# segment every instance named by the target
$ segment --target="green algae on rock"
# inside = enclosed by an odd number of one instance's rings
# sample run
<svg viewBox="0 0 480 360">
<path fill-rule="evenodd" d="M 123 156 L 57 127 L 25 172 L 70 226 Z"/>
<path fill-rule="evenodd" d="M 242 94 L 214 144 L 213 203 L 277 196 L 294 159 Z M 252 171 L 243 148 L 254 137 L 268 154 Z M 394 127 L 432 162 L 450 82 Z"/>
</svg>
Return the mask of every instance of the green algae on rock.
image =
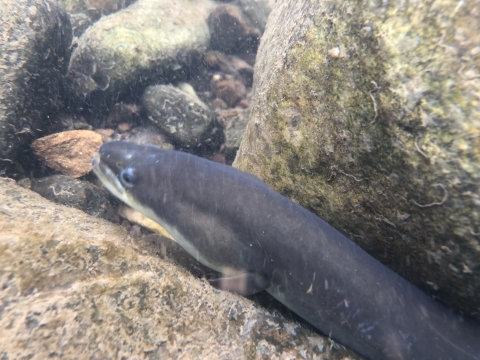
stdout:
<svg viewBox="0 0 480 360">
<path fill-rule="evenodd" d="M 69 48 L 72 40 L 72 31 L 68 15 L 54 0 L 2 0 L 0 4 L 0 156 L 1 173 L 9 165 L 15 169 L 18 153 L 40 134 L 44 123 L 59 107 L 62 102 L 62 94 L 64 90 L 64 76 L 67 70 L 68 58 L 70 54 Z"/>
<path fill-rule="evenodd" d="M 272 12 L 257 57 L 250 121 L 234 165 L 259 176 L 275 189 L 316 213 L 389 267 L 446 304 L 464 313 L 480 318 L 478 295 L 480 291 L 480 74 L 480 6 L 474 2 L 430 1 L 415 3 L 394 2 L 383 6 L 349 1 L 305 1 L 285 1 Z"/>
<path fill-rule="evenodd" d="M 252 359 L 270 358 L 291 359 L 299 355 L 303 358 L 318 358 L 330 354 L 332 359 L 360 358 L 344 348 L 332 347 L 330 341 L 291 322 L 260 309 L 243 297 L 216 290 L 207 283 L 196 278 L 172 263 L 162 260 L 131 238 L 123 228 L 100 219 L 91 217 L 78 210 L 55 204 L 30 191 L 17 186 L 12 180 L 0 178 L 0 299 L 0 358 L 14 358 L 44 359 L 53 356 L 65 358 L 138 358 L 161 359 L 165 358 Z"/>
<path fill-rule="evenodd" d="M 215 116 L 214 112 L 197 97 L 183 91 L 171 85 L 158 85 L 147 87 L 142 97 L 142 102 L 150 122 L 154 126 L 160 129 L 176 142 L 184 146 L 198 146 L 201 142 L 201 138 L 210 124 L 214 121 Z"/>
<path fill-rule="evenodd" d="M 78 40 L 78 46 L 74 51 L 70 61 L 68 74 L 75 95 L 82 99 L 94 92 L 99 96 L 114 97 L 127 86 L 136 83 L 147 82 L 147 85 L 169 70 L 180 69 L 188 64 L 196 53 L 205 50 L 210 40 L 206 19 L 213 4 L 210 0 L 201 0 L 193 2 L 188 0 L 139 0 L 127 8 L 102 18 L 88 29 Z"/>
</svg>

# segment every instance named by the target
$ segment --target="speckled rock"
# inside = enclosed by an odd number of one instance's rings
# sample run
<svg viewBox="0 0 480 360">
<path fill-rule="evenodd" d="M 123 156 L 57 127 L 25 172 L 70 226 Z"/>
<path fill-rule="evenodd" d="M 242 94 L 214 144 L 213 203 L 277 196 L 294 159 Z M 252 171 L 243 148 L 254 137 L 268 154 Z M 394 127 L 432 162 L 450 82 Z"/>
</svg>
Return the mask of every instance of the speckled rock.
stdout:
<svg viewBox="0 0 480 360">
<path fill-rule="evenodd" d="M 44 359 L 52 357 L 63 359 L 85 358 L 90 359 L 197 359 L 264 359 L 320 359 L 330 355 L 332 359 L 356 359 L 355 355 L 334 345 L 330 341 L 255 306 L 245 298 L 216 290 L 204 281 L 199 280 L 171 263 L 141 249 L 123 228 L 100 219 L 91 217 L 78 210 L 54 204 L 8 179 L 0 179 L 0 359 Z"/>
<path fill-rule="evenodd" d="M 63 175 L 54 175 L 39 179 L 32 179 L 30 189 L 51 201 L 81 210 L 94 217 L 100 217 L 112 221 L 116 220 L 113 207 L 110 203 L 109 194 L 106 190 L 102 190 L 89 182 L 76 179 Z"/>
<path fill-rule="evenodd" d="M 0 6 L 1 10 L 0 15 L 0 158 L 13 160 L 17 155 L 20 149 L 28 145 L 33 139 L 42 133 L 38 130 L 43 128 L 48 116 L 55 112 L 61 106 L 63 79 L 66 71 L 72 36 L 71 26 L 67 15 L 61 7 L 53 0 L 2 0 Z M 1 161 L 0 165 L 9 165 Z"/>
<path fill-rule="evenodd" d="M 451 307 L 480 319 L 480 134 L 480 5 L 478 1 L 461 2 L 437 0 L 416 2 L 362 3 L 354 1 L 292 1 L 280 4 L 271 14 L 257 58 L 250 121 L 234 165 L 257 175 L 278 191 L 316 213 L 396 272 Z"/>
<path fill-rule="evenodd" d="M 103 142 L 102 136 L 94 131 L 86 130 L 73 130 L 52 134 L 36 140 L 32 144 L 32 148 L 37 155 L 51 168 L 71 177 L 77 178 L 86 174 L 92 170 L 91 165 L 91 157 L 96 152 Z"/>
<path fill-rule="evenodd" d="M 207 130 L 215 118 L 215 113 L 211 110 L 199 99 L 171 85 L 158 85 L 148 87 L 142 97 L 142 102 L 148 117 L 150 123 L 160 129 L 174 141 L 178 147 L 196 147 L 201 145 L 202 136 Z"/>
<path fill-rule="evenodd" d="M 238 57 L 234 56 L 228 56 L 218 51 L 210 51 L 205 54 L 204 60 L 213 70 L 218 71 L 226 75 L 233 75 L 237 80 L 241 80 L 243 84 L 247 87 L 251 88 L 253 81 L 253 67 L 243 60 Z M 213 81 L 221 74 L 213 74 Z"/>
<path fill-rule="evenodd" d="M 208 0 L 192 1 L 188 0 L 139 0 L 128 7 L 109 16 L 102 18 L 88 29 L 78 40 L 78 47 L 74 50 L 69 66 L 68 75 L 74 94 L 81 100 L 95 92 L 94 98 L 103 97 L 113 102 L 119 92 L 132 90 L 128 85 L 143 87 L 164 78 L 166 73 L 180 71 L 191 62 L 196 55 L 208 46 L 210 35 L 206 22 L 209 11 L 214 5 Z"/>
<path fill-rule="evenodd" d="M 224 101 L 230 107 L 234 107 L 242 98 L 246 96 L 247 92 L 246 88 L 241 81 L 238 81 L 231 77 L 228 77 L 222 80 L 213 82 L 213 90 L 216 96 Z"/>
</svg>

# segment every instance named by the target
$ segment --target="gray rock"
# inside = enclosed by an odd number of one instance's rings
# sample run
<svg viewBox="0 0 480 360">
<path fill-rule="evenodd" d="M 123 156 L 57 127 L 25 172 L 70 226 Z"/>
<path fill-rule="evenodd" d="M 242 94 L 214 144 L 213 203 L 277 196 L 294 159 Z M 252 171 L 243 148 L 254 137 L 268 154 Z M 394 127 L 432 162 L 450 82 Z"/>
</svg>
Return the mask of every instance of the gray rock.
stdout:
<svg viewBox="0 0 480 360">
<path fill-rule="evenodd" d="M 59 4 L 64 8 L 69 15 L 72 25 L 74 36 L 78 37 L 85 32 L 85 30 L 102 16 L 108 15 L 125 8 L 137 0 L 58 0 Z"/>
<path fill-rule="evenodd" d="M 396 272 L 451 307 L 480 319 L 480 135 L 480 72 L 480 21 L 480 8 L 476 2 L 390 2 L 386 5 L 352 1 L 290 1 L 279 5 L 271 14 L 257 58 L 250 120 L 234 165 L 257 175 L 278 191 L 316 213 Z"/>
<path fill-rule="evenodd" d="M 94 217 L 100 217 L 111 221 L 115 219 L 114 210 L 109 199 L 109 193 L 88 182 L 76 179 L 63 175 L 54 175 L 39 179 L 35 179 L 31 181 L 30 189 L 39 194 L 43 197 L 54 202 L 81 210 Z"/>
<path fill-rule="evenodd" d="M 31 147 L 35 154 L 49 167 L 66 175 L 76 178 L 86 175 L 92 170 L 91 161 L 92 155 L 97 152 L 103 141 L 102 136 L 94 131 L 86 130 L 70 130 L 46 136 L 38 139 L 33 142 Z"/>
<path fill-rule="evenodd" d="M 219 110 L 218 113 L 225 121 L 225 128 L 226 140 L 224 146 L 224 151 L 226 158 L 226 163 L 231 165 L 234 160 L 238 150 L 246 128 L 249 118 L 249 110 L 236 108 L 237 109 L 223 110 Z"/>
<path fill-rule="evenodd" d="M 129 132 L 121 136 L 118 140 L 127 140 L 134 143 L 139 144 L 150 144 L 166 149 L 173 149 L 174 147 L 168 140 L 166 136 L 158 129 L 153 126 L 138 126 L 133 129 Z"/>
<path fill-rule="evenodd" d="M 188 146 L 193 147 L 200 145 L 201 138 L 213 120 L 215 116 L 214 112 L 207 107 L 201 100 L 171 85 L 148 86 L 142 98 L 142 102 L 147 114 L 149 120 L 182 147 Z"/>
<path fill-rule="evenodd" d="M 0 158 L 7 159 L 14 159 L 20 147 L 25 146 L 40 133 L 37 129 L 42 129 L 48 117 L 61 106 L 63 80 L 66 70 L 72 37 L 70 22 L 67 15 L 61 7 L 54 0 L 2 0 L 1 4 L 0 25 L 0 31 L 2 35 L 0 39 Z"/>
<path fill-rule="evenodd" d="M 69 66 L 68 75 L 75 95 L 81 100 L 95 92 L 95 98 L 105 98 L 113 103 L 120 92 L 131 91 L 128 85 L 144 86 L 157 82 L 160 78 L 164 79 L 169 73 L 179 71 L 190 64 L 193 58 L 208 45 L 210 36 L 206 22 L 209 11 L 213 6 L 210 0 L 201 0 L 194 3 L 188 0 L 139 0 L 130 6 L 109 16 L 102 18 L 88 29 L 78 40 L 78 47 L 74 50 Z"/>
<path fill-rule="evenodd" d="M 208 24 L 211 34 L 210 45 L 213 50 L 219 50 L 227 54 L 256 53 L 261 35 L 261 31 L 253 26 L 249 19 L 234 5 L 226 4 L 221 4 L 216 7 L 208 17 Z"/>
<path fill-rule="evenodd" d="M 292 322 L 263 310 L 245 298 L 217 290 L 178 267 L 141 248 L 122 227 L 91 217 L 78 210 L 54 204 L 34 193 L 15 185 L 10 179 L 0 179 L 0 299 L 0 359 L 44 359 L 52 357 L 63 359 L 85 358 L 90 359 L 181 359 L 240 359 L 244 358 L 309 359 L 355 359 L 359 357 L 321 336 L 304 329 Z"/>
<path fill-rule="evenodd" d="M 253 25 L 257 28 L 262 32 L 264 31 L 269 15 L 272 10 L 276 5 L 276 1 L 285 1 L 283 0 L 235 0 L 233 3 L 241 9 L 249 18 Z"/>
<path fill-rule="evenodd" d="M 92 25 L 95 21 L 92 17 L 86 14 L 82 13 L 76 13 L 74 14 L 69 14 L 71 23 L 72 25 L 72 29 L 74 37 L 78 37 L 82 35 L 86 30 L 86 29 Z"/>
<path fill-rule="evenodd" d="M 58 0 L 58 3 L 70 14 L 80 13 L 91 14 L 98 13 L 98 18 L 102 15 L 107 15 L 122 9 L 136 1 L 134 0 Z"/>
</svg>

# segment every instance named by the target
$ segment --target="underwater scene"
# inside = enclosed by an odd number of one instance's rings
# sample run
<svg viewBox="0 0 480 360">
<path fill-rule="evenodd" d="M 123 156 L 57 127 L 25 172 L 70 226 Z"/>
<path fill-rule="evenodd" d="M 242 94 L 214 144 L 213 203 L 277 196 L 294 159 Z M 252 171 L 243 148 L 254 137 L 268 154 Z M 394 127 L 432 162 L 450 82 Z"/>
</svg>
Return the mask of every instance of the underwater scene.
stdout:
<svg viewBox="0 0 480 360">
<path fill-rule="evenodd" d="M 29 359 L 317 359 L 480 360 L 480 0 L 361 0 L 0 0 L 0 360 Z"/>
</svg>

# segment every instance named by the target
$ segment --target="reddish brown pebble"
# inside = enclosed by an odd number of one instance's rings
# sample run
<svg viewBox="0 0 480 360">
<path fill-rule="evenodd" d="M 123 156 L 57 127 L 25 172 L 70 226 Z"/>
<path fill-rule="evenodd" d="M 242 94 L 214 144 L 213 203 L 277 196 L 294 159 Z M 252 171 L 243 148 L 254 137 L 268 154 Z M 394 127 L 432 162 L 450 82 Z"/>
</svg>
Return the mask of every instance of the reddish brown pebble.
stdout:
<svg viewBox="0 0 480 360">
<path fill-rule="evenodd" d="M 219 66 L 219 61 L 215 53 L 213 52 L 209 52 L 205 55 L 204 59 L 207 64 L 213 67 L 215 67 Z"/>
<path fill-rule="evenodd" d="M 241 100 L 246 94 L 246 89 L 244 85 L 240 82 L 230 78 L 214 83 L 215 91 L 216 96 L 223 100 L 231 107 L 235 106 L 237 102 Z"/>
<path fill-rule="evenodd" d="M 34 151 L 49 167 L 66 175 L 76 178 L 86 174 L 91 171 L 91 159 L 93 154 L 97 152 L 102 143 L 102 136 L 94 131 L 86 130 L 74 130 L 54 134 L 35 140 L 31 146 Z"/>
<path fill-rule="evenodd" d="M 221 153 L 215 153 L 209 157 L 210 160 L 218 163 L 225 164 L 226 164 L 226 161 L 225 154 Z"/>
<path fill-rule="evenodd" d="M 124 122 L 119 124 L 118 123 L 117 130 L 121 133 L 123 133 L 128 131 L 132 128 L 132 124 Z"/>
<path fill-rule="evenodd" d="M 242 99 L 237 105 L 238 107 L 246 109 L 247 108 L 250 106 L 250 100 L 248 99 Z"/>
<path fill-rule="evenodd" d="M 224 110 L 228 108 L 228 106 L 222 99 L 218 98 L 215 98 L 211 103 L 211 108 L 215 110 L 218 109 Z"/>
</svg>

